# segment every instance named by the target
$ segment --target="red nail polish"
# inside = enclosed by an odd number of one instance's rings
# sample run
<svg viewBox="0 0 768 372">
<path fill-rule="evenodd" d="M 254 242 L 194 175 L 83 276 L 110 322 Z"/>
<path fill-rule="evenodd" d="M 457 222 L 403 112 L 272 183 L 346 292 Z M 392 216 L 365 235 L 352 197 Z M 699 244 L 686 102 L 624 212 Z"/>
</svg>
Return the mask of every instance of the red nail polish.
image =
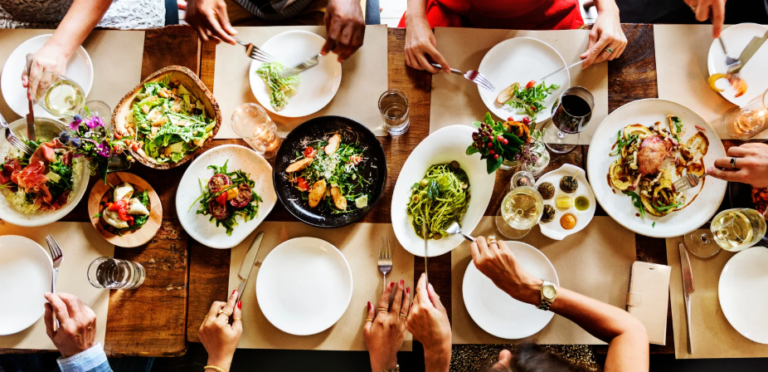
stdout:
<svg viewBox="0 0 768 372">
<path fill-rule="evenodd" d="M 394 282 L 390 282 L 389 284 L 389 288 L 392 288 L 394 286 Z"/>
<path fill-rule="evenodd" d="M 372 308 L 372 305 L 370 301 L 368 301 L 367 305 L 369 310 L 373 309 Z"/>
<path fill-rule="evenodd" d="M 404 285 L 404 280 L 401 279 L 399 282 L 399 285 L 402 286 Z"/>
<path fill-rule="evenodd" d="M 236 289 L 234 290 L 233 290 L 231 295 L 234 295 L 236 293 Z"/>
<path fill-rule="evenodd" d="M 406 293 L 409 294 L 410 294 L 410 289 L 408 286 L 406 289 Z"/>
<path fill-rule="evenodd" d="M 241 301 L 238 301 L 237 305 L 238 309 L 241 309 L 242 304 Z"/>
</svg>

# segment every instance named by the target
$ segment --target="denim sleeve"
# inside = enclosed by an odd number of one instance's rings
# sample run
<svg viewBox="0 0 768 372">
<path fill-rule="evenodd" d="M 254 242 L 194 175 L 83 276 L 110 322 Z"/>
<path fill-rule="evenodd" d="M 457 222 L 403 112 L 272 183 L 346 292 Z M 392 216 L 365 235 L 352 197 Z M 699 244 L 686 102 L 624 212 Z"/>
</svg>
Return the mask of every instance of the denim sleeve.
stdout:
<svg viewBox="0 0 768 372">
<path fill-rule="evenodd" d="M 56 359 L 61 372 L 112 372 L 101 344 L 97 344 L 89 349 L 73 356 L 68 358 L 62 358 Z"/>
</svg>

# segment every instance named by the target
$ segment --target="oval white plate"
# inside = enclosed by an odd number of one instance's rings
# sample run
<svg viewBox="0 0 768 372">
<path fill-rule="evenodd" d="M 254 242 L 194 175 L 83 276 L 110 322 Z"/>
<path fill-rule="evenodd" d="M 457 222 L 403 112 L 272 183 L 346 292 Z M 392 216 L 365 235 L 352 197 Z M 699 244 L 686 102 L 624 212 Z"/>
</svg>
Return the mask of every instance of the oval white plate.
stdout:
<svg viewBox="0 0 768 372">
<path fill-rule="evenodd" d="M 740 97 L 735 97 L 736 91 L 724 78 L 718 81 L 716 86 L 724 91 L 719 93 L 730 102 L 740 107 L 745 105 L 757 96 L 761 96 L 768 88 L 768 72 L 765 67 L 768 66 L 768 42 L 757 51 L 746 65 L 739 72 L 740 76 L 747 84 L 748 88 L 745 94 Z M 737 58 L 754 36 L 762 37 L 768 30 L 768 26 L 751 23 L 744 23 L 731 26 L 722 31 L 721 36 L 731 57 Z M 713 40 L 709 50 L 707 63 L 709 75 L 726 72 L 725 55 L 720 44 L 717 40 Z"/>
<path fill-rule="evenodd" d="M 763 344 L 768 344 L 768 318 L 766 314 L 768 310 L 768 250 L 764 247 L 754 247 L 738 253 L 729 260 L 723 269 L 719 280 L 718 293 L 720 305 L 726 318 L 736 331 L 752 341 Z"/>
<path fill-rule="evenodd" d="M 50 256 L 39 244 L 25 237 L 10 235 L 0 236 L 0 299 L 12 302 L 0 307 L 0 336 L 13 334 L 22 331 L 35 323 L 44 314 L 45 294 L 51 291 L 52 262 Z"/>
<path fill-rule="evenodd" d="M 322 109 L 331 101 L 338 91 L 342 76 L 342 69 L 335 53 L 319 57 L 319 64 L 299 74 L 300 78 L 296 94 L 288 99 L 288 103 L 281 111 L 277 111 L 270 105 L 269 90 L 265 83 L 256 73 L 262 63 L 258 61 L 252 61 L 249 71 L 249 78 L 252 92 L 261 105 L 274 114 L 285 117 L 301 117 L 310 115 Z M 287 68 L 291 68 L 320 53 L 325 41 L 321 36 L 307 31 L 295 30 L 275 35 L 262 45 L 261 49 L 274 57 Z"/>
<path fill-rule="evenodd" d="M 345 312 L 350 302 L 353 290 L 353 280 L 351 270 L 345 257 L 335 246 L 321 239 L 309 237 L 302 237 L 289 240 L 274 248 L 264 260 L 258 273 L 256 285 L 256 296 L 260 307 L 265 317 L 276 327 L 286 333 L 303 336 L 319 333 L 334 325 Z"/>
<path fill-rule="evenodd" d="M 607 175 L 610 165 L 617 158 L 609 155 L 616 140 L 617 133 L 627 125 L 639 123 L 645 125 L 651 125 L 657 121 L 666 122 L 666 114 L 676 114 L 682 121 L 685 129 L 684 142 L 697 132 L 696 125 L 702 128 L 710 143 L 708 152 L 704 158 L 705 166 L 712 166 L 715 159 L 725 156 L 725 151 L 721 141 L 714 129 L 693 110 L 674 102 L 658 99 L 646 99 L 632 102 L 621 107 L 606 117 L 597 129 L 592 139 L 588 153 L 587 170 L 590 179 L 594 181 L 591 185 L 597 200 L 609 216 L 625 227 L 636 233 L 651 237 L 665 238 L 683 235 L 700 227 L 714 215 L 724 198 L 728 182 L 710 177 L 705 178 L 704 189 L 689 206 L 680 211 L 673 212 L 663 217 L 656 217 L 649 214 L 643 219 L 637 216 L 638 211 L 633 205 L 630 197 L 612 189 L 607 180 Z M 685 192 L 688 201 L 700 190 L 700 186 Z"/>
<path fill-rule="evenodd" d="M 466 155 L 466 148 L 471 144 L 474 128 L 466 125 L 451 125 L 443 128 L 431 134 L 413 150 L 400 171 L 392 197 L 391 215 L 395 234 L 401 245 L 409 252 L 418 256 L 424 256 L 424 240 L 417 235 L 411 223 L 412 219 L 407 213 L 407 204 L 411 195 L 411 187 L 422 179 L 430 166 L 458 161 L 462 169 L 467 173 L 470 183 L 471 198 L 468 209 L 461 222 L 463 232 L 470 234 L 483 216 L 492 196 L 496 173 L 488 175 L 485 160 L 481 160 L 479 154 Z M 459 234 L 438 240 L 429 240 L 429 256 L 433 257 L 447 253 L 460 244 L 464 240 Z"/>
<path fill-rule="evenodd" d="M 555 192 L 554 197 L 548 200 L 544 200 L 544 204 L 553 206 L 555 210 L 555 218 L 550 222 L 546 223 L 540 222 L 539 226 L 543 235 L 556 240 L 562 240 L 567 236 L 578 232 L 584 229 L 591 221 L 594 215 L 596 208 L 596 203 L 595 196 L 591 187 L 587 180 L 586 174 L 583 169 L 570 164 L 565 164 L 560 168 L 550 172 L 542 176 L 535 184 L 535 188 L 545 182 L 551 182 L 555 188 Z M 566 195 L 572 197 L 575 204 L 575 199 L 580 196 L 586 196 L 590 203 L 588 210 L 580 211 L 573 206 L 567 210 L 561 210 L 555 206 L 555 200 L 559 197 Z M 575 176 L 579 184 L 577 190 L 573 193 L 566 193 L 560 189 L 559 184 L 563 176 Z M 562 227 L 560 223 L 560 218 L 567 213 L 572 213 L 577 219 L 577 224 L 573 229 L 567 230 Z"/>
<path fill-rule="evenodd" d="M 192 238 L 209 247 L 221 249 L 228 249 L 237 245 L 250 235 L 265 218 L 276 204 L 277 198 L 274 190 L 272 178 L 272 168 L 266 160 L 250 149 L 237 145 L 225 145 L 216 147 L 205 152 L 193 161 L 184 174 L 179 184 L 176 196 L 176 206 L 178 218 L 184 229 Z M 234 229 L 231 236 L 227 236 L 225 226 L 216 227 L 215 221 L 209 221 L 210 216 L 205 216 L 197 213 L 199 202 L 194 202 L 202 193 L 199 182 L 202 178 L 204 186 L 213 175 L 213 170 L 207 168 L 211 165 L 222 166 L 228 160 L 228 171 L 241 170 L 250 174 L 251 179 L 255 181 L 254 192 L 264 200 L 259 205 L 259 210 L 256 218 L 244 223 L 242 218 L 238 216 L 238 224 Z"/>
<path fill-rule="evenodd" d="M 492 92 L 478 86 L 479 93 L 483 101 L 489 110 L 498 117 L 506 120 L 509 116 L 519 120 L 526 115 L 517 113 L 517 110 L 506 106 L 497 106 L 496 99 L 500 92 L 515 82 L 525 85 L 532 79 L 539 83 L 538 79 L 567 65 L 562 57 L 555 49 L 545 42 L 536 39 L 525 37 L 517 37 L 501 42 L 490 49 L 484 57 L 478 69 L 494 86 L 496 90 Z M 547 84 L 559 84 L 560 88 L 552 92 L 544 102 L 545 109 L 538 113 L 536 120 L 542 122 L 550 118 L 552 107 L 563 91 L 570 86 L 570 75 L 568 70 L 565 70 L 547 79 Z"/>
<path fill-rule="evenodd" d="M 554 313 L 540 310 L 532 305 L 521 302 L 513 298 L 499 288 L 487 277 L 476 268 L 471 260 L 464 276 L 462 291 L 465 305 L 470 316 L 481 329 L 494 336 L 506 339 L 520 339 L 528 337 L 542 330 L 553 318 Z M 545 255 L 535 248 L 527 244 L 516 241 L 506 241 L 506 244 L 519 261 L 523 268 L 536 277 L 559 285 L 559 279 L 554 267 Z"/>
<path fill-rule="evenodd" d="M 7 104 L 18 116 L 25 117 L 28 113 L 28 102 L 25 88 L 21 84 L 21 77 L 26 65 L 26 54 L 37 52 L 51 38 L 52 34 L 44 34 L 30 39 L 19 45 L 11 54 L 4 65 L 0 79 L 0 88 Z M 84 90 L 86 98 L 92 87 L 94 75 L 93 66 L 90 57 L 84 48 L 80 45 L 68 63 L 65 76 L 77 82 Z M 32 107 L 36 117 L 54 118 L 54 116 L 37 104 Z"/>
</svg>

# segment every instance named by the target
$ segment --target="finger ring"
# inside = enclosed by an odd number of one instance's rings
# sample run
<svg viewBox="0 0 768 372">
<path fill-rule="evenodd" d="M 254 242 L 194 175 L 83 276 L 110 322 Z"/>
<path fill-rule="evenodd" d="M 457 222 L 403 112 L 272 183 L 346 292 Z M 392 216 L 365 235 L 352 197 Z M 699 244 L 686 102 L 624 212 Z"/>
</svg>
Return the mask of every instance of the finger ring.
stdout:
<svg viewBox="0 0 768 372">
<path fill-rule="evenodd" d="M 388 312 L 388 309 L 386 308 L 379 307 L 377 311 L 382 312 L 380 311 Z"/>
<path fill-rule="evenodd" d="M 736 158 L 732 157 L 730 159 L 730 163 L 731 167 L 735 169 L 736 167 L 737 169 L 736 162 Z"/>
<path fill-rule="evenodd" d="M 235 318 L 237 317 L 233 318 L 233 321 L 241 321 L 241 319 L 239 318 Z"/>
<path fill-rule="evenodd" d="M 490 236 L 489 236 L 487 240 L 488 240 L 488 245 L 497 244 L 496 237 L 492 235 Z"/>
<path fill-rule="evenodd" d="M 368 318 L 364 321 L 368 322 L 372 322 L 374 320 L 370 318 Z"/>
<path fill-rule="evenodd" d="M 608 47 L 603 50 L 607 52 L 610 54 L 611 54 L 615 51 L 610 47 Z"/>
<path fill-rule="evenodd" d="M 226 312 L 222 309 L 220 311 L 219 309 L 217 316 L 223 314 L 224 314 L 228 317 L 229 317 L 232 315 Z"/>
<path fill-rule="evenodd" d="M 690 9 L 695 13 L 697 11 L 697 7 L 694 5 L 690 5 Z"/>
<path fill-rule="evenodd" d="M 404 319 L 408 318 L 407 317 L 407 315 L 402 313 L 400 313 L 399 316 L 400 316 Z"/>
</svg>

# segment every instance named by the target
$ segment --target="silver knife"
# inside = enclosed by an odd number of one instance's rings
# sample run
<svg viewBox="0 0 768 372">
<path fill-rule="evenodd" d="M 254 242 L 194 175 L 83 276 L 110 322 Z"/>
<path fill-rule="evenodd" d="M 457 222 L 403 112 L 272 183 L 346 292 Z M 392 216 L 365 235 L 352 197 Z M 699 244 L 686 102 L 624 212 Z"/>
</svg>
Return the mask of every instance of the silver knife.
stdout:
<svg viewBox="0 0 768 372">
<path fill-rule="evenodd" d="M 285 78 L 289 76 L 295 75 L 299 73 L 315 66 L 319 63 L 320 54 L 317 54 L 292 68 L 286 69 L 282 71 L 278 77 Z"/>
<path fill-rule="evenodd" d="M 679 243 L 679 247 L 681 266 L 684 299 L 686 315 L 688 347 L 688 353 L 693 355 L 693 344 L 691 326 L 691 301 L 690 294 L 695 291 L 693 281 L 690 259 L 683 243 Z"/>
<path fill-rule="evenodd" d="M 27 138 L 31 141 L 36 141 L 35 127 L 34 123 L 35 123 L 33 107 L 34 104 L 30 98 L 31 92 L 31 76 L 30 76 L 33 59 L 33 54 L 26 54 L 26 64 L 28 80 L 28 85 L 27 89 L 28 97 L 28 103 L 29 113 L 26 117 L 27 127 Z"/>
<path fill-rule="evenodd" d="M 250 247 L 244 258 L 238 275 L 240 282 L 238 289 L 237 296 L 237 301 L 239 301 L 247 283 L 250 274 L 255 262 L 264 234 L 263 232 L 259 232 Z"/>
<path fill-rule="evenodd" d="M 768 39 L 768 30 L 762 37 L 754 37 L 747 45 L 742 52 L 738 59 L 740 63 L 736 65 L 728 70 L 729 73 L 736 73 L 740 71 L 746 64 L 756 52 Z"/>
</svg>

